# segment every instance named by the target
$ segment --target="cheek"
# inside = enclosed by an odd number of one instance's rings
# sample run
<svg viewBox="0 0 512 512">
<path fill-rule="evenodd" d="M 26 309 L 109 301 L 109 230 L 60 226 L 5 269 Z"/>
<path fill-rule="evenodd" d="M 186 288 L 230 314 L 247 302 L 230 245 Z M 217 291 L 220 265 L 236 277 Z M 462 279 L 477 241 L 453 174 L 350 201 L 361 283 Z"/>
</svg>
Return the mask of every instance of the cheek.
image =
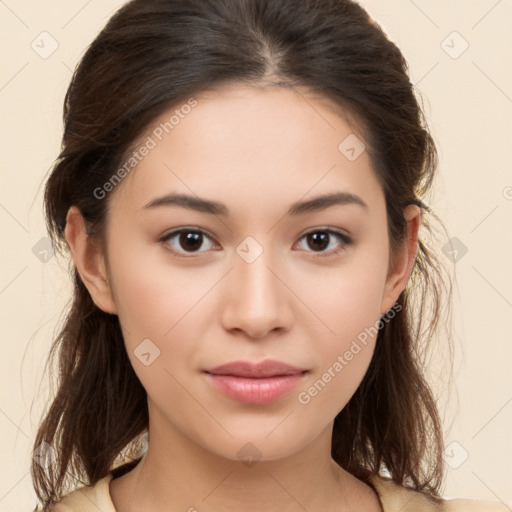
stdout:
<svg viewBox="0 0 512 512">
<path fill-rule="evenodd" d="M 386 243 L 367 251 L 358 253 L 358 258 L 349 265 L 335 269 L 330 275 L 326 274 L 315 280 L 316 286 L 312 286 L 313 282 L 308 281 L 312 291 L 308 296 L 326 329 L 323 329 L 323 336 L 316 336 L 315 353 L 317 364 L 310 378 L 300 390 L 297 400 L 305 410 L 305 414 L 317 414 L 324 417 L 324 421 L 329 421 L 344 407 L 358 387 L 364 377 L 372 358 L 379 329 L 380 311 L 387 270 Z"/>
<path fill-rule="evenodd" d="M 190 270 L 186 271 L 168 263 L 162 250 L 148 250 L 147 247 L 135 245 L 122 253 L 112 250 L 109 258 L 114 289 L 114 296 L 118 309 L 118 315 L 122 326 L 128 335 L 127 342 L 134 343 L 146 338 L 164 339 L 174 328 L 201 299 L 209 282 L 212 281 L 212 276 L 203 276 L 198 272 Z"/>
<path fill-rule="evenodd" d="M 330 269 L 320 269 L 313 274 L 306 272 L 302 272 L 300 288 L 301 292 L 324 325 L 333 342 L 331 346 L 335 346 L 340 350 L 350 340 L 379 320 L 387 270 L 386 245 L 361 250 L 353 254 L 350 260 Z"/>
<path fill-rule="evenodd" d="M 316 367 L 299 391 L 296 399 L 307 416 L 322 418 L 325 424 L 332 420 L 348 402 L 362 381 L 373 356 L 378 330 L 380 316 L 379 312 L 380 296 L 369 286 L 356 286 L 346 288 L 345 292 L 351 291 L 350 295 L 343 293 L 337 296 L 330 295 L 331 300 L 324 305 L 329 308 L 325 318 L 334 334 L 322 336 L 315 345 Z"/>
<path fill-rule="evenodd" d="M 135 243 L 120 252 L 112 243 L 109 259 L 111 277 L 118 314 L 127 352 L 133 368 L 149 395 L 177 401 L 183 398 L 179 384 L 190 370 L 199 367 L 198 355 L 204 333 L 208 328 L 207 309 L 212 303 L 212 299 L 219 276 L 211 269 L 192 269 L 170 264 L 166 254 L 159 250 L 149 250 L 147 246 L 138 247 Z"/>
<path fill-rule="evenodd" d="M 151 399 L 156 401 L 163 407 L 175 411 L 181 411 L 186 403 L 187 409 L 193 409 L 194 414 L 201 415 L 201 409 L 194 402 L 180 383 L 185 383 L 190 362 L 194 359 L 197 346 L 192 340 L 195 336 L 193 329 L 198 327 L 190 323 L 195 313 L 194 309 L 211 285 L 206 286 L 209 281 L 198 279 L 196 274 L 149 261 L 147 251 L 139 253 L 135 250 L 130 250 L 125 255 L 112 253 L 110 260 L 119 320 L 122 328 L 127 353 L 134 371 Z"/>
</svg>

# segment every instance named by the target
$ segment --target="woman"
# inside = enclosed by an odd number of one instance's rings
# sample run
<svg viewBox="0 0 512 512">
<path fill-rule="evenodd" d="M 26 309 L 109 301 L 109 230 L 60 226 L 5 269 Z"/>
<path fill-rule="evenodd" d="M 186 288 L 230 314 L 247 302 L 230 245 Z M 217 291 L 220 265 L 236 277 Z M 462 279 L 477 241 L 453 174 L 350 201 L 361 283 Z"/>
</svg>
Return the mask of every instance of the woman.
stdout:
<svg viewBox="0 0 512 512">
<path fill-rule="evenodd" d="M 74 264 L 74 299 L 53 351 L 59 350 L 60 388 L 40 427 L 34 448 L 47 456 L 47 464 L 33 463 L 34 488 L 43 506 L 58 512 L 98 509 L 107 512 L 178 510 L 313 511 L 504 510 L 501 504 L 441 500 L 443 440 L 435 400 L 422 374 L 417 350 L 435 330 L 443 282 L 433 254 L 418 235 L 430 212 L 421 200 L 430 187 L 436 169 L 436 151 L 408 77 L 403 55 L 359 5 L 347 0 L 133 0 L 116 13 L 89 48 L 74 75 L 66 96 L 63 147 L 47 184 L 45 199 L 48 227 L 56 245 L 69 248 Z M 78 482 L 88 485 L 71 493 Z"/>
</svg>

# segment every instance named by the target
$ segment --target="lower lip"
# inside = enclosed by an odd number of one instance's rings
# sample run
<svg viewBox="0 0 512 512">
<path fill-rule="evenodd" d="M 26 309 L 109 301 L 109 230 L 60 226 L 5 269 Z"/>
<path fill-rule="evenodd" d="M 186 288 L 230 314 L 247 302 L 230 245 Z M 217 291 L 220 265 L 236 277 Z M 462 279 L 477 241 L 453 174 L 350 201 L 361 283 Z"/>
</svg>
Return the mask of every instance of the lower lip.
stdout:
<svg viewBox="0 0 512 512">
<path fill-rule="evenodd" d="M 237 401 L 250 404 L 267 404 L 273 402 L 282 397 L 298 385 L 305 375 L 305 372 L 296 374 L 263 378 L 250 378 L 228 375 L 216 375 L 205 373 L 210 382 L 221 392 L 228 397 Z"/>
</svg>

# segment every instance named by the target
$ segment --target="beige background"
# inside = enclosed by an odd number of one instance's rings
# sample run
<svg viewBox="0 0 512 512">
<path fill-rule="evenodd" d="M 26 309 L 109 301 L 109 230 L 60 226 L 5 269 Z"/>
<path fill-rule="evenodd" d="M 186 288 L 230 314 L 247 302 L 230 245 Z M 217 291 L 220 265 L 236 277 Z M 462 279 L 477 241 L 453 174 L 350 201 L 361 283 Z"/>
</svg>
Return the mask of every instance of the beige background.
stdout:
<svg viewBox="0 0 512 512">
<path fill-rule="evenodd" d="M 445 375 L 442 371 L 435 388 L 443 409 L 448 448 L 445 458 L 450 465 L 444 495 L 496 499 L 512 503 L 512 177 L 511 158 L 512 70 L 508 56 L 512 49 L 512 0 L 413 0 L 363 0 L 363 4 L 399 46 L 410 63 L 412 79 L 426 99 L 426 109 L 440 153 L 440 177 L 432 207 L 444 220 L 451 237 L 457 237 L 468 250 L 457 253 L 454 315 L 456 361 L 454 387 L 448 395 Z M 85 49 L 122 1 L 48 0 L 0 0 L 0 33 L 3 61 L 0 79 L 2 185 L 0 189 L 0 221 L 2 229 L 2 247 L 0 271 L 1 334 L 2 338 L 0 416 L 1 448 L 0 511 L 29 511 L 35 503 L 28 470 L 32 444 L 47 386 L 43 378 L 44 361 L 54 329 L 69 292 L 65 263 L 44 252 L 45 231 L 42 214 L 42 182 L 60 147 L 62 103 L 72 70 Z M 54 44 L 59 45 L 51 55 L 45 55 Z"/>
</svg>

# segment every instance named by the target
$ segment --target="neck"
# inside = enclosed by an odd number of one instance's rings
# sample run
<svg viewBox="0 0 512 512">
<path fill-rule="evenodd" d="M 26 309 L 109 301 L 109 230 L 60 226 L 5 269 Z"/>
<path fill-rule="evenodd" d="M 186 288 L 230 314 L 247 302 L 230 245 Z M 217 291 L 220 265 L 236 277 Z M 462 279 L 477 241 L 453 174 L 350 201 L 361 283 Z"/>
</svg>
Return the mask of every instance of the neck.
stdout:
<svg viewBox="0 0 512 512">
<path fill-rule="evenodd" d="M 148 451 L 134 469 L 122 477 L 112 481 L 110 489 L 115 508 L 119 512 L 142 510 L 153 512 L 176 510 L 199 512 L 206 510 L 213 512 L 240 510 L 241 503 L 245 512 L 292 512 L 308 510 L 343 511 L 358 509 L 379 510 L 377 497 L 368 486 L 345 471 L 331 459 L 330 454 L 332 423 L 311 443 L 301 450 L 288 457 L 277 460 L 264 460 L 242 461 L 228 459 L 200 446 L 178 430 L 160 429 L 150 423 Z"/>
</svg>

